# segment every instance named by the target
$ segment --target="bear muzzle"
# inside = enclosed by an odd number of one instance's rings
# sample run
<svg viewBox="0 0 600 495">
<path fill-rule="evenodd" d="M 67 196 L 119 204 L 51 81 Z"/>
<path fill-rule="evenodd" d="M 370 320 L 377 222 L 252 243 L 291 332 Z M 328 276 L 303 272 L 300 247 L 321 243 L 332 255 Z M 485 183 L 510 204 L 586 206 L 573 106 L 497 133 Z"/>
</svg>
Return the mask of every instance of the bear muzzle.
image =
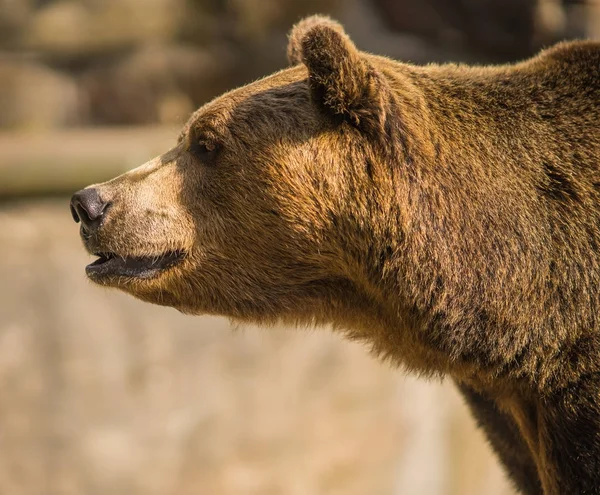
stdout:
<svg viewBox="0 0 600 495">
<path fill-rule="evenodd" d="M 104 282 L 109 279 L 117 277 L 124 277 L 140 279 L 150 279 L 178 264 L 185 258 L 185 252 L 181 250 L 172 250 L 149 256 L 141 256 L 125 255 L 106 250 L 99 238 L 99 233 L 101 229 L 111 202 L 103 201 L 96 188 L 90 187 L 77 192 L 72 197 L 70 203 L 71 214 L 76 223 L 81 223 L 80 234 L 87 251 L 98 258 L 86 267 L 86 273 L 91 280 L 98 282 Z"/>
</svg>

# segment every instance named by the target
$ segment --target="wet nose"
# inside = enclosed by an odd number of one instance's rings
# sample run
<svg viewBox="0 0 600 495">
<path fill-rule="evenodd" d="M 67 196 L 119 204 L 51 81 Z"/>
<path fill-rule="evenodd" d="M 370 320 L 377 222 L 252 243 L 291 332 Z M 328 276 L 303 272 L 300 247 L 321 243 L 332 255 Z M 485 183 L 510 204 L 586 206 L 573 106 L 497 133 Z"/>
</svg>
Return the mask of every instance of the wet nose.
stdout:
<svg viewBox="0 0 600 495">
<path fill-rule="evenodd" d="M 76 222 L 81 221 L 82 225 L 89 230 L 96 229 L 99 225 L 102 217 L 108 204 L 102 201 L 96 188 L 87 188 L 77 192 L 71 197 L 70 207 L 73 218 Z"/>
</svg>

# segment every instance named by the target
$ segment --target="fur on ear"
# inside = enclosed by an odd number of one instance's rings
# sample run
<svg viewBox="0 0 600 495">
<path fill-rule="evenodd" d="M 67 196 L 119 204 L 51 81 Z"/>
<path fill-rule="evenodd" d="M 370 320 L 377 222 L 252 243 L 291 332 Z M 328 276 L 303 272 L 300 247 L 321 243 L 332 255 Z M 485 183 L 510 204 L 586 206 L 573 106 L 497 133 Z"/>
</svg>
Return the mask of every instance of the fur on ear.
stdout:
<svg viewBox="0 0 600 495">
<path fill-rule="evenodd" d="M 382 77 L 357 49 L 340 24 L 327 17 L 321 16 L 313 16 L 300 21 L 292 30 L 289 37 L 288 56 L 291 63 L 305 63 L 309 73 L 309 83 L 314 101 L 331 113 L 349 120 L 352 124 L 363 129 L 375 127 L 381 128 L 385 120 L 383 113 Z"/>
<path fill-rule="evenodd" d="M 314 26 L 328 26 L 336 30 L 341 33 L 345 33 L 343 27 L 337 22 L 327 16 L 319 15 L 314 15 L 303 19 L 294 25 L 288 36 L 287 57 L 290 65 L 297 65 L 303 62 L 302 51 L 302 43 L 305 36 Z"/>
</svg>

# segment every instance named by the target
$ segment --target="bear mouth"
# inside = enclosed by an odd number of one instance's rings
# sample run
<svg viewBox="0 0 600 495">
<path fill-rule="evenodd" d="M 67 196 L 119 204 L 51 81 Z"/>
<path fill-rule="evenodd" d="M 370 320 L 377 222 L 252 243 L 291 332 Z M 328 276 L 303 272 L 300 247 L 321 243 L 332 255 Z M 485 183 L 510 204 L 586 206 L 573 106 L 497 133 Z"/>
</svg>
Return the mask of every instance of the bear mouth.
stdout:
<svg viewBox="0 0 600 495">
<path fill-rule="evenodd" d="M 155 256 L 142 257 L 122 256 L 110 252 L 93 254 L 99 258 L 92 263 L 86 266 L 86 272 L 87 276 L 94 280 L 117 276 L 144 279 L 150 279 L 171 268 L 178 264 L 184 259 L 185 255 L 184 251 L 171 251 Z"/>
</svg>

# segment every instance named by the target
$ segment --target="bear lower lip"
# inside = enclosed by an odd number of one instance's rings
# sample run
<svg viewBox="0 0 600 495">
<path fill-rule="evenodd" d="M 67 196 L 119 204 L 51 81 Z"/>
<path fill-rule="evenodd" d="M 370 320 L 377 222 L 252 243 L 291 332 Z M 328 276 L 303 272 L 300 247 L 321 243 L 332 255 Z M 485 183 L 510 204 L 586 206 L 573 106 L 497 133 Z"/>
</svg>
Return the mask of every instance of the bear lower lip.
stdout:
<svg viewBox="0 0 600 495">
<path fill-rule="evenodd" d="M 161 272 L 178 264 L 184 257 L 183 251 L 171 251 L 160 255 L 149 257 L 122 257 L 113 253 L 101 253 L 95 254 L 99 258 L 92 263 L 86 266 L 86 274 L 92 279 L 101 279 L 107 277 L 116 276 L 147 279 L 157 276 Z"/>
</svg>

